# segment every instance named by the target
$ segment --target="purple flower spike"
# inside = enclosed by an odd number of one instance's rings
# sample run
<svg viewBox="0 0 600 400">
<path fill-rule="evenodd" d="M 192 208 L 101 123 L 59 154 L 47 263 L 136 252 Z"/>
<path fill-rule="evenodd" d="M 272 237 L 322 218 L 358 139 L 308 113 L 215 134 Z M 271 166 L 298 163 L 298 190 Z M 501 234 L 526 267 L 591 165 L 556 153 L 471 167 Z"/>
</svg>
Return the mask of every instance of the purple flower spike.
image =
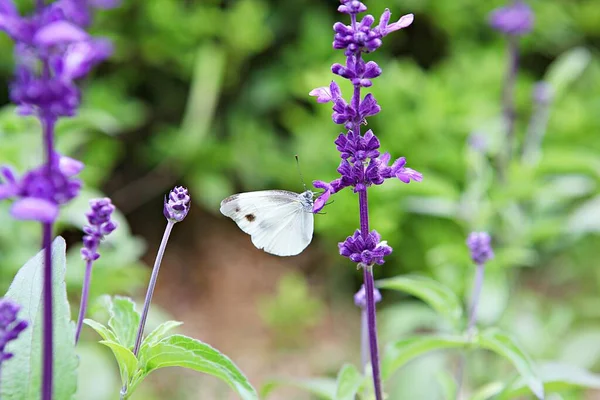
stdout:
<svg viewBox="0 0 600 400">
<path fill-rule="evenodd" d="M 466 242 L 471 254 L 471 258 L 476 264 L 481 265 L 485 264 L 486 262 L 494 257 L 494 253 L 491 244 L 491 239 L 490 235 L 486 232 L 472 232 L 469 236 Z"/>
<path fill-rule="evenodd" d="M 176 186 L 169 194 L 168 199 L 165 197 L 163 212 L 168 221 L 175 223 L 180 222 L 187 216 L 190 208 L 190 197 L 187 189 L 181 186 Z"/>
<path fill-rule="evenodd" d="M 496 9 L 490 13 L 489 22 L 492 28 L 496 30 L 509 35 L 520 36 L 528 33 L 533 29 L 534 14 L 528 5 L 522 1 L 516 0 L 511 5 L 501 8 Z"/>
<path fill-rule="evenodd" d="M 362 309 L 366 308 L 366 292 L 364 284 L 362 284 L 360 289 L 354 296 L 354 302 L 356 306 L 361 308 Z M 382 296 L 380 292 L 377 288 L 374 288 L 374 291 L 373 291 L 375 303 L 379 303 L 382 299 Z"/>
<path fill-rule="evenodd" d="M 20 310 L 20 306 L 7 298 L 0 298 L 0 364 L 4 361 L 11 359 L 14 355 L 11 353 L 6 351 L 6 347 L 8 343 L 16 339 L 20 334 L 23 331 L 27 328 L 28 322 L 24 320 L 18 320 L 17 315 Z"/>
<path fill-rule="evenodd" d="M 345 241 L 338 244 L 339 250 L 341 255 L 348 258 L 354 262 L 366 265 L 371 265 L 375 264 L 382 265 L 384 262 L 384 257 L 392 253 L 392 248 L 388 246 L 386 241 L 381 241 L 381 236 L 374 230 L 369 233 L 366 239 L 362 237 L 360 230 L 357 230 L 353 235 L 348 237 Z"/>
<path fill-rule="evenodd" d="M 14 218 L 25 220 L 33 220 L 48 223 L 54 222 L 58 216 L 59 206 L 68 202 L 77 196 L 81 187 L 81 181 L 75 177 L 83 167 L 82 163 L 69 157 L 65 157 L 55 153 L 51 165 L 49 174 L 47 166 L 41 166 L 26 173 L 21 179 L 17 179 L 11 169 L 4 167 L 0 168 L 0 176 L 4 182 L 0 187 L 0 200 L 8 198 L 17 198 L 10 211 Z"/>
<path fill-rule="evenodd" d="M 100 243 L 104 237 L 112 232 L 117 228 L 117 224 L 110 219 L 115 209 L 114 206 L 109 198 L 103 198 L 101 199 L 93 199 L 89 202 L 91 210 L 86 215 L 89 225 L 83 228 L 85 235 L 83 241 L 84 246 L 81 250 L 81 254 L 84 260 L 91 261 L 96 261 L 101 255 L 97 252 Z"/>
</svg>

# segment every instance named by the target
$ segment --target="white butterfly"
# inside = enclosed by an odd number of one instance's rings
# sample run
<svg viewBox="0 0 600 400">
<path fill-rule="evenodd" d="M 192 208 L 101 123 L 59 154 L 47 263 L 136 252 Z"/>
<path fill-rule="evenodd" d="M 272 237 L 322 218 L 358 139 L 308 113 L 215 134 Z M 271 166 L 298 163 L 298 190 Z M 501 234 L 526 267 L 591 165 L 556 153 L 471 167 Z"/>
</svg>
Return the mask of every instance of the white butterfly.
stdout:
<svg viewBox="0 0 600 400">
<path fill-rule="evenodd" d="M 224 199 L 221 203 L 220 211 L 224 215 L 233 219 L 242 230 L 250 235 L 252 242 L 257 248 L 278 256 L 288 256 L 297 255 L 309 245 L 312 239 L 314 227 L 313 202 L 314 193 L 308 190 L 300 194 L 282 190 L 267 190 L 236 194 Z"/>
</svg>

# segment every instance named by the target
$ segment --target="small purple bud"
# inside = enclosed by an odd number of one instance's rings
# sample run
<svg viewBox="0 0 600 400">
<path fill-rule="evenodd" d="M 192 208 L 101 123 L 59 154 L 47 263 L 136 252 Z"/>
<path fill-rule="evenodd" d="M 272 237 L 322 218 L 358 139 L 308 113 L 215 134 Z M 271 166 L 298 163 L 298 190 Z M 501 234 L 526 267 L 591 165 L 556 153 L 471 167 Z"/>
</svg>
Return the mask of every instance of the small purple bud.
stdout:
<svg viewBox="0 0 600 400">
<path fill-rule="evenodd" d="M 28 327 L 28 321 L 18 319 L 18 314 L 21 308 L 18 304 L 7 298 L 0 298 L 0 363 L 13 357 L 13 354 L 5 350 L 7 343 L 14 340 Z"/>
<path fill-rule="evenodd" d="M 173 222 L 181 222 L 188 214 L 190 207 L 190 198 L 187 189 L 177 185 L 169 194 L 168 199 L 165 197 L 163 213 L 166 219 Z"/>
<path fill-rule="evenodd" d="M 115 210 L 114 206 L 109 198 L 101 198 L 97 199 L 93 199 L 89 201 L 91 211 L 86 213 L 89 225 L 83 227 L 84 234 L 83 241 L 83 246 L 81 253 L 84 260 L 93 261 L 97 260 L 100 256 L 97 250 L 104 237 L 112 232 L 117 228 L 117 224 L 110 219 Z"/>
<path fill-rule="evenodd" d="M 358 307 L 362 308 L 363 309 L 368 306 L 367 305 L 367 292 L 365 289 L 365 285 L 361 285 L 360 289 L 354 296 L 354 303 Z M 373 288 L 373 298 L 375 301 L 375 303 L 379 303 L 382 299 L 381 294 L 377 288 Z"/>
<path fill-rule="evenodd" d="M 554 95 L 554 91 L 552 85 L 544 81 L 540 81 L 535 84 L 533 91 L 533 98 L 536 103 L 542 105 L 547 105 L 551 103 L 553 99 Z"/>
<path fill-rule="evenodd" d="M 520 36 L 528 33 L 533 29 L 534 14 L 527 4 L 520 0 L 516 0 L 511 5 L 493 10 L 489 17 L 489 22 L 492 28 L 509 35 Z"/>
<path fill-rule="evenodd" d="M 472 260 L 478 265 L 482 265 L 494 257 L 494 253 L 491 244 L 491 239 L 490 235 L 486 232 L 472 232 L 467 239 L 466 243 L 470 251 Z"/>
</svg>

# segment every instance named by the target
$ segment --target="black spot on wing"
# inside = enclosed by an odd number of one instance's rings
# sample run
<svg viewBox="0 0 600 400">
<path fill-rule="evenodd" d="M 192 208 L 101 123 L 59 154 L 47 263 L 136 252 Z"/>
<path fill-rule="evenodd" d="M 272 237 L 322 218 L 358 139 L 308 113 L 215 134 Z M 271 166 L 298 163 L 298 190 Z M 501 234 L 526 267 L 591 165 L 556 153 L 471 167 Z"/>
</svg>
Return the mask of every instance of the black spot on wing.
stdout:
<svg viewBox="0 0 600 400">
<path fill-rule="evenodd" d="M 236 213 L 241 211 L 242 210 L 238 207 L 235 207 L 235 211 Z"/>
<path fill-rule="evenodd" d="M 254 214 L 248 214 L 246 215 L 245 216 L 246 220 L 250 222 L 253 222 L 256 218 Z M 237 209 L 236 211 L 238 211 Z"/>
</svg>

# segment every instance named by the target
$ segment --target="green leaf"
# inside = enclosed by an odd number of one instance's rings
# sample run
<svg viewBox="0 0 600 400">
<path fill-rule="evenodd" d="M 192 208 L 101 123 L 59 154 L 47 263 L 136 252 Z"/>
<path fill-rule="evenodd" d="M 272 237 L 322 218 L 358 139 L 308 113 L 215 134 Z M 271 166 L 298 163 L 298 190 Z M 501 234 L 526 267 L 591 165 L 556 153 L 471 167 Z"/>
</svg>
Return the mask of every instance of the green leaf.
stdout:
<svg viewBox="0 0 600 400">
<path fill-rule="evenodd" d="M 127 348 L 132 349 L 134 346 L 140 321 L 140 315 L 135 309 L 135 304 L 130 298 L 118 296 L 115 296 L 112 300 L 109 310 L 110 316 L 108 324 L 117 337 L 117 342 Z"/>
<path fill-rule="evenodd" d="M 164 338 L 167 333 L 171 330 L 183 324 L 183 322 L 175 321 L 166 321 L 153 330 L 142 342 L 142 349 L 148 346 L 154 345 L 155 344 Z"/>
<path fill-rule="evenodd" d="M 3 400 L 18 400 L 39 398 L 41 383 L 42 325 L 42 287 L 44 263 L 44 253 L 40 252 L 22 267 L 15 277 L 6 295 L 22 306 L 19 317 L 29 321 L 30 325 L 17 339 L 8 345 L 8 351 L 14 353 L 14 358 L 2 364 L 2 377 L 0 391 Z M 74 339 L 74 325 L 70 318 L 70 310 L 66 295 L 65 274 L 66 269 L 65 242 L 62 237 L 57 237 L 52 244 L 53 296 L 54 362 L 54 386 L 53 399 L 71 399 L 76 391 L 78 361 L 75 350 Z"/>
<path fill-rule="evenodd" d="M 539 365 L 539 378 L 543 381 L 545 393 L 555 392 L 578 388 L 600 389 L 600 375 L 592 373 L 583 368 L 577 366 L 555 362 L 550 362 Z M 500 398 L 514 398 L 520 396 L 524 396 L 530 393 L 526 380 L 522 378 L 516 382 L 507 390 L 503 394 Z"/>
<path fill-rule="evenodd" d="M 103 340 L 118 343 L 118 340 L 115 334 L 108 328 L 102 324 L 96 321 L 89 319 L 84 319 L 84 323 L 93 329 L 101 336 Z"/>
<path fill-rule="evenodd" d="M 429 336 L 421 336 L 404 339 L 390 344 L 386 347 L 384 355 L 382 359 L 382 377 L 384 380 L 390 378 L 395 371 L 410 361 L 422 355 L 432 351 L 465 347 L 469 342 L 467 336 L 449 335 L 433 335 Z"/>
<path fill-rule="evenodd" d="M 491 329 L 478 334 L 477 341 L 480 347 L 487 349 L 505 358 L 512 363 L 526 384 L 538 399 L 544 399 L 544 388 L 541 380 L 536 372 L 534 363 L 516 341 L 509 335 L 496 329 Z"/>
<path fill-rule="evenodd" d="M 336 380 L 329 378 L 314 378 L 310 379 L 280 379 L 272 380 L 264 384 L 261 390 L 261 397 L 265 399 L 277 388 L 284 386 L 292 386 L 306 391 L 313 394 L 323 400 L 334 400 L 336 394 L 337 386 Z"/>
<path fill-rule="evenodd" d="M 110 348 L 114 355 L 119 367 L 121 378 L 123 384 L 128 383 L 134 375 L 137 369 L 138 363 L 136 358 L 132 351 L 122 345 L 118 343 L 106 340 L 98 342 Z"/>
<path fill-rule="evenodd" d="M 144 352 L 140 353 L 140 360 L 144 369 L 144 376 L 159 368 L 170 367 L 184 367 L 215 376 L 228 384 L 245 400 L 258 398 L 255 390 L 244 375 L 230 359 L 212 347 L 198 340 L 181 335 L 172 335 L 146 348 Z"/>
<path fill-rule="evenodd" d="M 376 282 L 377 287 L 384 289 L 390 289 L 405 292 L 419 298 L 430 306 L 441 315 L 449 320 L 454 327 L 459 327 L 461 323 L 461 319 L 463 312 L 461 303 L 456 295 L 449 288 L 430 278 L 416 275 L 408 275 L 406 276 L 398 276 L 393 278 L 382 280 Z"/>
<path fill-rule="evenodd" d="M 591 56 L 590 51 L 582 47 L 578 47 L 569 50 L 559 56 L 549 67 L 546 73 L 545 80 L 553 86 L 555 93 L 558 96 L 562 95 L 565 89 L 571 84 L 579 78 L 591 60 Z"/>
<path fill-rule="evenodd" d="M 336 383 L 336 390 L 334 400 L 354 400 L 358 392 L 364 381 L 364 377 L 357 369 L 354 365 L 346 364 L 339 371 Z"/>
</svg>

